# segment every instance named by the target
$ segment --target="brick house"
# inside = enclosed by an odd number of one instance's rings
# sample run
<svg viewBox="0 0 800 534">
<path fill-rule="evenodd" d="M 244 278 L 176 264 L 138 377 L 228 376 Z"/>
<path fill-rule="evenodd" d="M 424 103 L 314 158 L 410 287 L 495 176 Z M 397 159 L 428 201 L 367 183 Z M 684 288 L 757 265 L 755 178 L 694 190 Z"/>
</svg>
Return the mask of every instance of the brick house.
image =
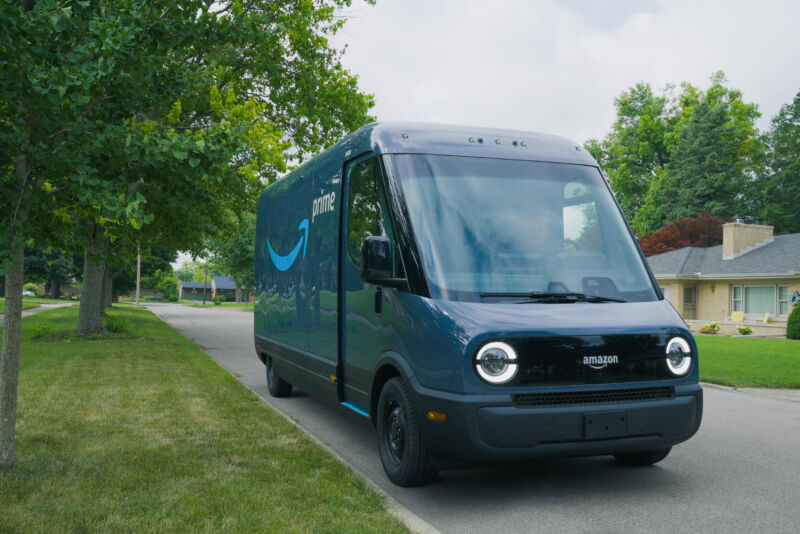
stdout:
<svg viewBox="0 0 800 534">
<path fill-rule="evenodd" d="M 773 237 L 773 226 L 736 223 L 723 224 L 723 244 L 709 248 L 687 247 L 649 257 L 648 262 L 666 297 L 690 326 L 699 325 L 711 320 L 720 322 L 722 333 L 735 333 L 736 326 L 746 322 L 758 334 L 781 334 L 780 329 L 785 330 L 787 317 L 792 308 L 791 299 L 792 292 L 800 291 L 800 233 Z"/>
</svg>

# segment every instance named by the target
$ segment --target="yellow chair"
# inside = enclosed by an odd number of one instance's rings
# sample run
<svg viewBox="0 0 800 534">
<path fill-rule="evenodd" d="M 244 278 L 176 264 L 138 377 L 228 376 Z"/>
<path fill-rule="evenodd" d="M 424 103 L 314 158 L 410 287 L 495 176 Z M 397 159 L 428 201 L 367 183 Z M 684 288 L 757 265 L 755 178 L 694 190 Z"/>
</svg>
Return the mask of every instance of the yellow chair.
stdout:
<svg viewBox="0 0 800 534">
<path fill-rule="evenodd" d="M 768 323 L 769 321 L 769 319 L 770 313 L 769 312 L 765 313 L 762 323 Z"/>
<path fill-rule="evenodd" d="M 740 323 L 744 321 L 744 312 L 742 311 L 733 311 L 731 315 L 731 321 L 734 322 Z"/>
</svg>

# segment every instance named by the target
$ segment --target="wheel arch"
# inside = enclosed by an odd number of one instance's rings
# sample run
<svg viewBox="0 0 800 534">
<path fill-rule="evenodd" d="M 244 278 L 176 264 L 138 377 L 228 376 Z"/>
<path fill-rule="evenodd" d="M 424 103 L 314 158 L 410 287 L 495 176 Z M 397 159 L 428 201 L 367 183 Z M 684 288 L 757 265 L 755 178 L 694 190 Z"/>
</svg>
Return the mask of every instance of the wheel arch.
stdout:
<svg viewBox="0 0 800 534">
<path fill-rule="evenodd" d="M 392 352 L 387 352 L 382 355 L 377 364 L 373 376 L 370 392 L 370 419 L 373 425 L 376 426 L 377 408 L 378 400 L 385 383 L 392 378 L 397 377 L 407 380 L 413 376 L 413 372 L 410 368 L 407 363 L 399 354 Z"/>
</svg>

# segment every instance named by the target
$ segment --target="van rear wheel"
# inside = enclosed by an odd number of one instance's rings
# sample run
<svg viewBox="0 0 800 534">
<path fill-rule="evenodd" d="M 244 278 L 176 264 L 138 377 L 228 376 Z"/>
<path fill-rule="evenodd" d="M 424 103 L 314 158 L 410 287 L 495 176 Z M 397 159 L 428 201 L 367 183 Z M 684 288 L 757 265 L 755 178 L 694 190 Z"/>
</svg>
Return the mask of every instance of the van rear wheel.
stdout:
<svg viewBox="0 0 800 534">
<path fill-rule="evenodd" d="M 438 472 L 423 442 L 420 423 L 416 414 L 408 388 L 402 378 L 396 377 L 386 382 L 380 394 L 377 410 L 377 429 L 379 450 L 382 463 L 387 476 L 393 483 L 404 487 L 419 486 L 427 484 L 434 480 Z"/>
<path fill-rule="evenodd" d="M 624 465 L 635 466 L 648 466 L 659 462 L 667 457 L 671 450 L 671 446 L 666 448 L 639 452 L 634 453 L 616 454 L 614 456 L 617 460 Z"/>
<path fill-rule="evenodd" d="M 279 398 L 282 397 L 286 397 L 290 395 L 292 390 L 292 385 L 278 376 L 277 372 L 274 370 L 271 357 L 267 356 L 265 360 L 266 372 L 266 378 L 268 390 L 271 396 Z"/>
</svg>

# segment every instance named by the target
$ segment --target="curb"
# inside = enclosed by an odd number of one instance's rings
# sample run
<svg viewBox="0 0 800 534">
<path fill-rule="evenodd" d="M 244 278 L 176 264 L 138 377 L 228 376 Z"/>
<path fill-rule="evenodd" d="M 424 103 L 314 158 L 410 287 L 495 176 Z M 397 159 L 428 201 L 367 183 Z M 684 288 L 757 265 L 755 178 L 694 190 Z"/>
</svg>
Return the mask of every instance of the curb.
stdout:
<svg viewBox="0 0 800 534">
<path fill-rule="evenodd" d="M 702 387 L 705 388 L 707 387 L 711 389 L 715 389 L 727 391 L 737 391 L 737 388 L 734 387 L 717 384 L 704 382 L 699 382 Z"/>
</svg>

